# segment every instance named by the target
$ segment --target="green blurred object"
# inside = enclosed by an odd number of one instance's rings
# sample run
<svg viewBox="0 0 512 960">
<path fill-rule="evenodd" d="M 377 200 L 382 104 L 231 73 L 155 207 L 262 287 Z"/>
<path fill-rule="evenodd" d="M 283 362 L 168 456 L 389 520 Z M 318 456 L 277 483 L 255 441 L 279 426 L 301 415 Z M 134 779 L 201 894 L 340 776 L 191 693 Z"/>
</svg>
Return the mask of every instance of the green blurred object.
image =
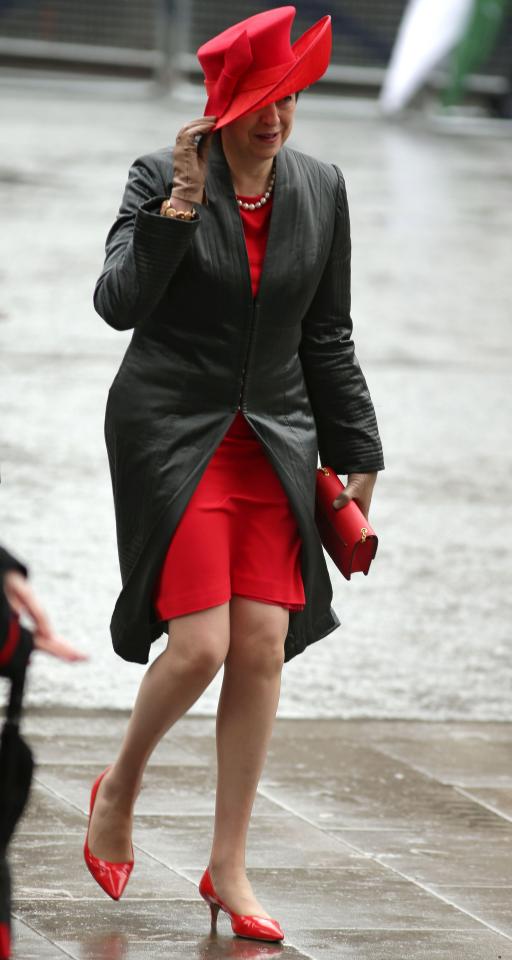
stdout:
<svg viewBox="0 0 512 960">
<path fill-rule="evenodd" d="M 489 58 L 494 48 L 500 28 L 510 4 L 510 0 L 475 0 L 472 13 L 465 32 L 461 40 L 453 52 L 451 64 L 451 76 L 447 87 L 442 95 L 443 106 L 451 106 L 461 101 L 464 97 L 466 76 L 477 66 Z"/>
</svg>

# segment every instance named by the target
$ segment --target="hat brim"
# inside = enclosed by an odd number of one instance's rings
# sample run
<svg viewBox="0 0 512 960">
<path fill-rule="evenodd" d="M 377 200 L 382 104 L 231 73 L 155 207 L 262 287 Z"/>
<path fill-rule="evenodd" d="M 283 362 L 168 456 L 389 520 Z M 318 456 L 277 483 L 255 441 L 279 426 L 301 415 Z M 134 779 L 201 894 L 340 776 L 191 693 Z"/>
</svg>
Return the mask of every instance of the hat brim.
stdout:
<svg viewBox="0 0 512 960">
<path fill-rule="evenodd" d="M 332 46 L 331 16 L 327 15 L 312 26 L 293 44 L 292 49 L 296 59 L 292 67 L 276 82 L 262 88 L 236 93 L 227 109 L 214 126 L 213 131 L 218 130 L 237 119 L 264 107 L 273 102 L 313 84 L 325 73 L 329 64 Z"/>
</svg>

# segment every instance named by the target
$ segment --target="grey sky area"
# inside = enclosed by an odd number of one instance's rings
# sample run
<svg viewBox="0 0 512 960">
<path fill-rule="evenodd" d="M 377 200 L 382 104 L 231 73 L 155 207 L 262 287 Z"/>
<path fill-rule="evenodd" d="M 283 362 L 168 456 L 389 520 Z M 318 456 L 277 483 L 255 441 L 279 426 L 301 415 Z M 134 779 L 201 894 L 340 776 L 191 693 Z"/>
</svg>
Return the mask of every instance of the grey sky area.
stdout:
<svg viewBox="0 0 512 960">
<path fill-rule="evenodd" d="M 349 584 L 330 562 L 340 628 L 285 665 L 279 716 L 509 719 L 512 678 L 511 621 L 511 450 L 510 446 L 512 154 L 510 130 L 491 125 L 443 123 L 420 117 L 396 125 L 382 121 L 374 106 L 304 94 L 301 99 L 290 145 L 340 166 L 346 177 L 352 224 L 353 254 L 353 313 L 356 347 L 377 411 L 387 465 L 376 486 L 370 518 L 381 540 L 369 577 L 357 574 Z M 1 433 L 0 539 L 29 563 L 35 587 L 63 636 L 91 655 L 87 665 L 68 666 L 36 655 L 29 678 L 28 703 L 129 708 L 144 668 L 119 661 L 110 647 L 109 620 L 119 588 L 112 496 L 103 436 L 105 397 L 131 335 L 113 331 L 94 312 L 91 295 L 102 264 L 105 235 L 117 212 L 130 163 L 140 154 L 172 142 L 181 124 L 203 112 L 201 93 L 186 89 L 159 97 L 145 84 L 10 79 L 0 90 L 2 125 L 0 187 L 2 200 L 0 338 Z M 190 712 L 214 713 L 221 681 L 220 674 Z"/>
</svg>

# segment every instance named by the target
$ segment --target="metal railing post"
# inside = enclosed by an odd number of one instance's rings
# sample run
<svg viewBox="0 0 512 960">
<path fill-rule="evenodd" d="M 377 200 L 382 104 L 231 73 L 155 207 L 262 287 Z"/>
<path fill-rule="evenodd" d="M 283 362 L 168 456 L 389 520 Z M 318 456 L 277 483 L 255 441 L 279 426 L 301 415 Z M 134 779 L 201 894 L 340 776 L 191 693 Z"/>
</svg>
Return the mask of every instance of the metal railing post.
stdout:
<svg viewBox="0 0 512 960">
<path fill-rule="evenodd" d="M 190 40 L 190 0 L 154 0 L 155 48 L 157 55 L 157 61 L 155 69 L 155 81 L 161 89 L 168 89 L 173 86 L 181 79 L 183 54 L 188 51 Z"/>
</svg>

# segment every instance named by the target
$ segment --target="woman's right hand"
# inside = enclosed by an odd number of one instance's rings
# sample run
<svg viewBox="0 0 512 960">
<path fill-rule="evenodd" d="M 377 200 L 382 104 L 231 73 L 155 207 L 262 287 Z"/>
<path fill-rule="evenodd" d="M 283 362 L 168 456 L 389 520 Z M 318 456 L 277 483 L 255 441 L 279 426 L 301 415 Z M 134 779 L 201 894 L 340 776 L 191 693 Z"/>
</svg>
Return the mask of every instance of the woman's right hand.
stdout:
<svg viewBox="0 0 512 960">
<path fill-rule="evenodd" d="M 191 204 L 202 202 L 203 198 L 207 167 L 207 159 L 213 130 L 217 117 L 203 117 L 186 124 L 178 133 L 173 155 L 173 182 L 171 199 L 176 198 Z M 201 136 L 200 144 L 196 141 Z"/>
</svg>

